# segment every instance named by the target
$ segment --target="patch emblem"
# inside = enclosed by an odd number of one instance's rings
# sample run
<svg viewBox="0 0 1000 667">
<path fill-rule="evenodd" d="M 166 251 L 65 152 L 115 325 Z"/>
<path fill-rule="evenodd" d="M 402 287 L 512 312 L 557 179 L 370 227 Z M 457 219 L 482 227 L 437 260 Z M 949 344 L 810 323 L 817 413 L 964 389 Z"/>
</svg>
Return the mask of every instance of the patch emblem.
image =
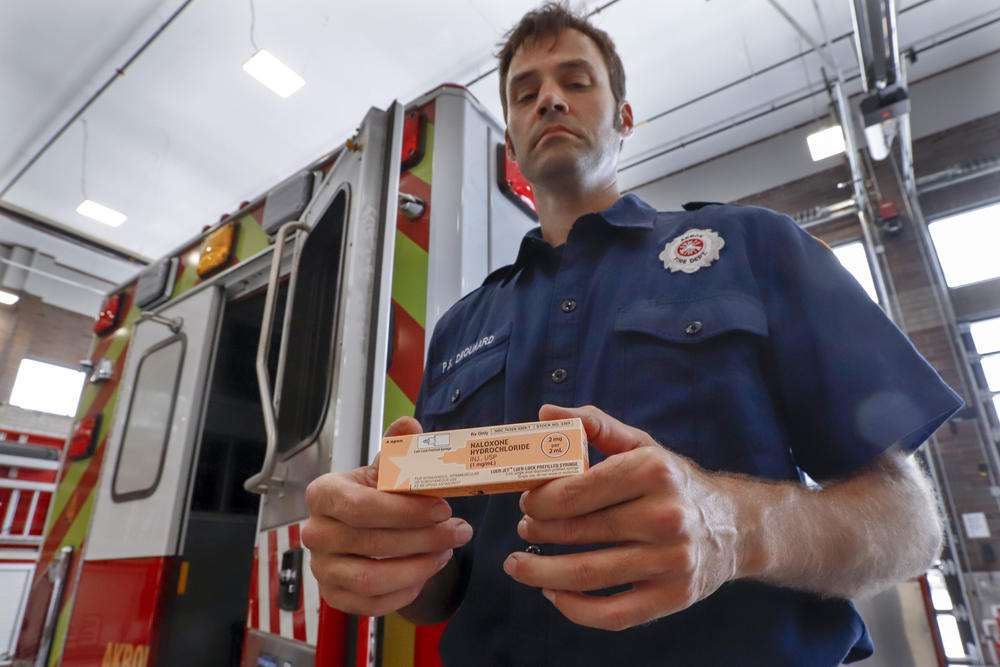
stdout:
<svg viewBox="0 0 1000 667">
<path fill-rule="evenodd" d="M 658 257 L 663 261 L 665 269 L 675 272 L 693 273 L 719 259 L 720 250 L 725 246 L 725 242 L 714 230 L 692 229 L 685 232 L 668 243 Z"/>
</svg>

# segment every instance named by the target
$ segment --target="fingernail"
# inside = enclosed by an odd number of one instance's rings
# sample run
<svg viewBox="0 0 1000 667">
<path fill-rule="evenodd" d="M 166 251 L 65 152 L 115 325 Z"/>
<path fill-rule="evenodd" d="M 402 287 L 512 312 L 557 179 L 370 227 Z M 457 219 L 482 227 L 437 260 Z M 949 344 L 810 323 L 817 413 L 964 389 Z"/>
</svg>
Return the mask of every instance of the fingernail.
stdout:
<svg viewBox="0 0 1000 667">
<path fill-rule="evenodd" d="M 554 591 L 547 589 L 542 589 L 542 594 L 550 603 L 554 603 L 555 594 Z"/>
<path fill-rule="evenodd" d="M 512 554 L 504 561 L 503 566 L 504 571 L 509 575 L 513 577 L 515 575 L 517 560 L 517 554 Z"/>
<path fill-rule="evenodd" d="M 453 550 L 449 549 L 441 554 L 438 559 L 438 570 L 439 570 L 446 566 L 453 556 Z"/>
<path fill-rule="evenodd" d="M 518 524 L 517 529 L 518 534 L 523 538 L 525 536 L 527 529 L 527 517 L 522 517 Z"/>
<path fill-rule="evenodd" d="M 529 493 L 526 491 L 521 494 L 519 501 L 519 507 L 523 513 L 524 511 L 525 513 L 524 504 L 524 500 L 526 496 Z"/>
<path fill-rule="evenodd" d="M 451 509 L 447 502 L 442 502 L 433 506 L 430 512 L 430 516 L 433 521 L 438 522 L 444 521 L 451 517 Z"/>
<path fill-rule="evenodd" d="M 472 526 L 463 521 L 462 523 L 455 527 L 453 536 L 457 546 L 463 545 L 471 539 L 473 532 Z"/>
</svg>

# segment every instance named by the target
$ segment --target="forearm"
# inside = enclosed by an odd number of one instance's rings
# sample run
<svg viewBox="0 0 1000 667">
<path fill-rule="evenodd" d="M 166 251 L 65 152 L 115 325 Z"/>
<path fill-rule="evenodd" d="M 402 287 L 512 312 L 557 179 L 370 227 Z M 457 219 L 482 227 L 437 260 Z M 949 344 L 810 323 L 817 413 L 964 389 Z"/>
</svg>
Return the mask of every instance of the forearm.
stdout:
<svg viewBox="0 0 1000 667">
<path fill-rule="evenodd" d="M 407 606 L 399 610 L 399 614 L 412 623 L 419 625 L 431 625 L 444 622 L 452 616 L 461 601 L 464 590 L 458 557 L 454 556 L 448 564 L 426 582 L 421 592 L 415 600 Z"/>
<path fill-rule="evenodd" d="M 741 548 L 740 577 L 803 590 L 833 597 L 853 598 L 873 594 L 895 582 L 923 573 L 940 551 L 941 529 L 936 502 L 925 478 L 913 461 L 895 453 L 884 456 L 875 467 L 844 481 L 827 485 L 821 490 L 811 490 L 795 483 L 768 483 L 733 477 L 726 479 L 739 519 Z"/>
</svg>

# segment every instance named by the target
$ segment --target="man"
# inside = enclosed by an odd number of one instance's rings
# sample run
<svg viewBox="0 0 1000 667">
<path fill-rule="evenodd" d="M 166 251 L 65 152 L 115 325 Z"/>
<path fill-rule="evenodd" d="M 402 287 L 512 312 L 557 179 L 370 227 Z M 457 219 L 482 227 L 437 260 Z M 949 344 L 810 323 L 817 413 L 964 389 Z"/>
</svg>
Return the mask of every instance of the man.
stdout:
<svg viewBox="0 0 1000 667">
<path fill-rule="evenodd" d="M 824 247 L 782 216 L 758 208 L 712 205 L 660 214 L 633 196 L 620 197 L 616 175 L 619 148 L 634 126 L 620 61 L 608 36 L 557 5 L 549 4 L 521 19 L 500 54 L 500 81 L 507 125 L 507 149 L 534 187 L 541 227 L 526 235 L 515 263 L 495 273 L 442 317 L 434 332 L 416 416 L 395 421 L 390 434 L 580 416 L 592 446 L 592 468 L 582 475 L 550 482 L 530 492 L 445 501 L 376 492 L 374 467 L 321 477 L 308 488 L 311 518 L 302 533 L 324 598 L 332 605 L 357 615 L 380 615 L 397 610 L 418 624 L 452 619 L 439 647 L 445 665 L 834 665 L 866 657 L 873 650 L 863 624 L 849 601 L 926 570 L 940 547 L 940 526 L 933 494 L 908 454 L 959 407 L 960 402 Z M 494 342 L 449 365 L 458 350 L 487 336 Z M 800 470 L 821 481 L 821 491 L 800 483 Z"/>
</svg>

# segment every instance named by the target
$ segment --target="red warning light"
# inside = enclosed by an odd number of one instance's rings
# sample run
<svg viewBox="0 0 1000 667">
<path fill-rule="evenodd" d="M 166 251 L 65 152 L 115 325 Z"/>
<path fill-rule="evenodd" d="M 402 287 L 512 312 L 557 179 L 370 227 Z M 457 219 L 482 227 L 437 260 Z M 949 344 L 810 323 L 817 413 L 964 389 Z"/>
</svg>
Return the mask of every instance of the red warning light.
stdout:
<svg viewBox="0 0 1000 667">
<path fill-rule="evenodd" d="M 501 191 L 530 214 L 533 218 L 537 219 L 537 210 L 531 183 L 524 177 L 516 163 L 508 158 L 503 144 L 498 144 L 498 178 Z"/>
<path fill-rule="evenodd" d="M 77 460 L 91 456 L 96 448 L 96 442 L 102 416 L 99 412 L 98 414 L 82 419 L 77 425 L 70 440 L 68 455 L 71 460 Z"/>
<path fill-rule="evenodd" d="M 119 321 L 122 302 L 122 293 L 115 293 L 106 298 L 102 305 L 93 329 L 95 334 L 99 336 L 105 335 L 113 330 L 117 325 Z"/>
<path fill-rule="evenodd" d="M 417 165 L 423 158 L 425 150 L 427 118 L 424 114 L 415 111 L 407 114 L 404 119 L 401 155 L 401 171 L 406 171 Z"/>
</svg>

